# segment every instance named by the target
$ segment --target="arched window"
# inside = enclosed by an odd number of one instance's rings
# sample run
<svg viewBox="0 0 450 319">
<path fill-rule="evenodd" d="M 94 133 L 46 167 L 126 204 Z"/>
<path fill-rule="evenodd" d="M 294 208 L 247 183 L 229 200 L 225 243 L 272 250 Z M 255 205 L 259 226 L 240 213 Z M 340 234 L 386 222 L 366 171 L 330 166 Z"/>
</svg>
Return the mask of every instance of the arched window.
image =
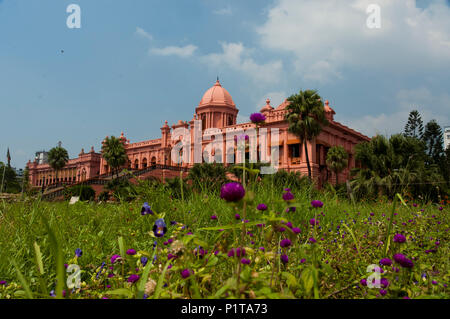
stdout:
<svg viewBox="0 0 450 319">
<path fill-rule="evenodd" d="M 139 169 L 139 161 L 137 158 L 134 163 L 134 167 L 135 169 Z"/>
<path fill-rule="evenodd" d="M 143 169 L 147 168 L 147 159 L 145 158 L 143 158 L 142 163 L 142 167 Z"/>
<path fill-rule="evenodd" d="M 202 116 L 202 130 L 206 129 L 206 116 L 204 113 Z"/>
<path fill-rule="evenodd" d="M 152 157 L 151 161 L 151 165 L 154 166 L 157 164 L 157 160 L 156 157 Z"/>
<path fill-rule="evenodd" d="M 229 114 L 227 124 L 228 126 L 232 126 L 234 124 L 233 121 L 233 117 L 234 116 L 230 115 Z"/>
</svg>

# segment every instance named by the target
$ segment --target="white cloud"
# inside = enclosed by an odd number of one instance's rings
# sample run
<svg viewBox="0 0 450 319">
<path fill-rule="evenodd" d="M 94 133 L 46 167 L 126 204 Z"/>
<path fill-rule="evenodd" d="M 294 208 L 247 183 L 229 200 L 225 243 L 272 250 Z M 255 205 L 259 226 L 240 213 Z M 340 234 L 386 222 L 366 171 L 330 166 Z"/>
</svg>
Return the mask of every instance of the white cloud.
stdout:
<svg viewBox="0 0 450 319">
<path fill-rule="evenodd" d="M 214 14 L 219 15 L 230 15 L 232 14 L 232 10 L 230 6 L 227 6 L 227 7 L 219 9 L 213 11 Z"/>
<path fill-rule="evenodd" d="M 445 0 L 436 0 L 424 9 L 417 8 L 414 0 L 393 1 L 389 0 L 376 0 L 381 8 L 381 29 L 370 29 L 366 27 L 367 14 L 366 9 L 373 0 L 353 0 L 349 1 L 325 0 L 318 1 L 314 0 L 278 0 L 268 12 L 268 19 L 258 30 L 261 46 L 278 52 L 280 51 L 292 54 L 296 71 L 301 73 L 305 80 L 325 82 L 341 78 L 344 68 L 383 70 L 392 73 L 415 73 L 421 70 L 450 68 L 450 8 L 445 4 Z"/>
<path fill-rule="evenodd" d="M 138 34 L 140 36 L 149 40 L 152 40 L 153 38 L 154 37 L 143 29 L 139 27 L 137 27 L 136 30 L 136 34 Z"/>
<path fill-rule="evenodd" d="M 346 118 L 341 120 L 337 119 L 339 121 L 369 136 L 372 136 L 378 133 L 388 135 L 402 132 L 409 116 L 409 112 L 415 109 L 418 110 L 421 115 L 424 125 L 430 120 L 435 119 L 442 126 L 446 125 L 450 123 L 450 118 L 442 114 L 450 109 L 450 94 L 435 95 L 427 88 L 421 87 L 416 89 L 404 89 L 399 91 L 393 99 L 398 107 L 389 114 L 383 113 L 375 116 L 369 115 L 359 118 Z"/>
<path fill-rule="evenodd" d="M 225 65 L 235 71 L 243 72 L 247 76 L 251 78 L 256 82 L 263 83 L 274 83 L 278 82 L 281 75 L 282 67 L 282 63 L 280 60 L 269 62 L 265 64 L 257 64 L 250 56 L 252 50 L 244 47 L 243 43 L 231 43 L 221 42 L 222 49 L 222 53 L 212 53 L 201 57 L 201 60 L 209 66 L 216 67 Z"/>
<path fill-rule="evenodd" d="M 184 58 L 192 56 L 195 51 L 197 50 L 197 46 L 190 44 L 182 47 L 174 46 L 169 46 L 162 48 L 153 48 L 149 50 L 150 54 L 160 55 L 164 56 L 168 56 L 173 55 L 178 56 Z"/>
</svg>

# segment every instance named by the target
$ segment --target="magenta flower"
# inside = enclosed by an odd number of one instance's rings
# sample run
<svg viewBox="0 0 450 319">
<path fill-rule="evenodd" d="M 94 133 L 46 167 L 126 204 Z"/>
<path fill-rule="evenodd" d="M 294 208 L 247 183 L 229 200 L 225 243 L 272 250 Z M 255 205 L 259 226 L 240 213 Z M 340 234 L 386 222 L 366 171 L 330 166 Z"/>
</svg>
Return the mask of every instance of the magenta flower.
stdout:
<svg viewBox="0 0 450 319">
<path fill-rule="evenodd" d="M 266 117 L 261 113 L 254 113 L 250 115 L 250 118 L 251 122 L 256 124 L 259 123 L 263 123 L 266 119 Z"/>
<path fill-rule="evenodd" d="M 249 259 L 243 258 L 242 257 L 241 262 L 243 264 L 247 264 L 248 266 L 251 262 Z"/>
<path fill-rule="evenodd" d="M 292 243 L 291 244 L 291 240 L 287 239 L 283 239 L 282 241 L 281 239 L 280 246 L 284 248 L 290 247 Z"/>
<path fill-rule="evenodd" d="M 387 288 L 389 286 L 389 282 L 388 279 L 384 278 L 383 277 L 380 281 L 380 283 L 383 288 Z"/>
<path fill-rule="evenodd" d="M 439 210 L 442 211 L 443 209 L 442 205 L 441 207 L 440 205 Z"/>
<path fill-rule="evenodd" d="M 406 241 L 406 237 L 402 234 L 398 234 L 394 235 L 393 241 L 399 243 L 404 243 Z"/>
<path fill-rule="evenodd" d="M 113 265 L 116 261 L 121 259 L 121 256 L 116 254 L 112 256 L 111 258 L 111 262 Z"/>
<path fill-rule="evenodd" d="M 362 286 L 367 286 L 367 280 L 365 279 L 361 279 L 360 282 Z"/>
<path fill-rule="evenodd" d="M 192 275 L 193 273 L 194 275 L 194 271 L 189 269 L 185 269 L 181 271 L 181 275 L 183 279 L 185 279 Z"/>
<path fill-rule="evenodd" d="M 387 293 L 387 291 L 383 289 L 380 289 L 379 291 L 382 296 L 386 295 Z"/>
<path fill-rule="evenodd" d="M 245 195 L 245 190 L 241 184 L 236 182 L 232 182 L 224 185 L 221 189 L 221 193 L 220 197 L 225 200 L 229 202 L 236 202 L 242 199 Z"/>
<path fill-rule="evenodd" d="M 217 216 L 216 215 L 212 215 L 211 218 L 211 220 L 217 220 Z"/>
<path fill-rule="evenodd" d="M 286 254 L 282 254 L 280 258 L 283 263 L 283 264 L 287 264 L 289 260 L 288 256 Z"/>
<path fill-rule="evenodd" d="M 127 282 L 134 283 L 138 281 L 140 277 L 140 276 L 136 274 L 132 274 L 132 276 L 131 274 L 127 280 Z"/>
<path fill-rule="evenodd" d="M 323 202 L 322 202 L 318 200 L 313 200 L 311 203 L 312 207 L 317 208 L 321 208 L 323 206 Z"/>
<path fill-rule="evenodd" d="M 388 266 L 392 265 L 392 260 L 388 258 L 384 258 L 380 260 L 380 264 L 383 265 Z"/>
<path fill-rule="evenodd" d="M 318 225 L 319 223 L 319 221 L 313 218 L 314 219 L 310 219 L 310 222 L 309 220 L 310 225 L 315 226 L 313 225 Z"/>
<path fill-rule="evenodd" d="M 317 242 L 315 238 L 311 237 L 310 239 L 309 237 L 309 241 L 312 243 L 316 243 Z"/>
<path fill-rule="evenodd" d="M 241 218 L 239 214 L 235 214 L 235 219 L 240 220 Z"/>
<path fill-rule="evenodd" d="M 288 201 L 292 201 L 294 199 L 294 195 L 289 191 L 291 190 L 287 191 L 283 194 L 282 198 L 284 199 L 282 200 Z"/>
<path fill-rule="evenodd" d="M 301 232 L 300 228 L 296 227 L 294 227 L 293 229 L 292 227 L 292 231 L 296 234 L 302 233 Z"/>
<path fill-rule="evenodd" d="M 264 211 L 268 209 L 267 205 L 266 205 L 263 203 L 262 203 L 257 206 L 257 210 Z"/>
<path fill-rule="evenodd" d="M 236 254 L 236 257 L 246 256 L 246 252 L 244 248 L 233 248 L 231 249 L 230 249 L 227 255 L 229 256 L 227 257 L 234 257 Z"/>
<path fill-rule="evenodd" d="M 126 253 L 128 255 L 135 255 L 136 254 L 136 250 L 132 249 L 128 249 Z"/>
</svg>

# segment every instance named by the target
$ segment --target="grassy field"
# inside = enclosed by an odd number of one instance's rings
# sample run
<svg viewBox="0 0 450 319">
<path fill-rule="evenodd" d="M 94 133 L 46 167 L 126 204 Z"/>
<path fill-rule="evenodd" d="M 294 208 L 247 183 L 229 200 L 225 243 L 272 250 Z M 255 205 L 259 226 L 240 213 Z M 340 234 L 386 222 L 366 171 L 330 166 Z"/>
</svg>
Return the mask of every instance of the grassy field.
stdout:
<svg viewBox="0 0 450 319">
<path fill-rule="evenodd" d="M 421 298 L 449 298 L 448 286 L 450 279 L 448 233 L 449 227 L 448 206 L 423 203 L 381 200 L 375 203 L 353 203 L 329 193 L 323 193 L 309 189 L 293 190 L 294 200 L 288 202 L 283 199 L 284 189 L 256 185 L 240 203 L 230 204 L 215 194 L 191 194 L 183 200 L 172 198 L 163 187 L 148 188 L 138 199 L 130 203 L 113 203 L 79 202 L 70 206 L 68 202 L 50 203 L 27 199 L 14 203 L 0 202 L 0 298 L 130 298 Z M 78 264 L 81 270 L 81 286 L 70 289 L 66 285 L 71 264 Z M 163 237 L 158 238 L 153 231 L 155 220 L 164 218 L 167 228 Z M 381 266 L 381 286 L 370 287 L 371 278 L 377 278 L 370 265 Z M 154 214 L 141 215 L 141 206 L 147 201 Z M 395 261 L 393 255 L 402 253 L 409 262 Z M 311 200 L 320 200 L 324 205 L 320 208 L 312 207 Z M 264 211 L 256 209 L 262 202 L 269 208 Z M 233 250 L 244 246 L 245 254 Z M 81 256 L 76 256 L 75 249 L 81 249 Z"/>
</svg>

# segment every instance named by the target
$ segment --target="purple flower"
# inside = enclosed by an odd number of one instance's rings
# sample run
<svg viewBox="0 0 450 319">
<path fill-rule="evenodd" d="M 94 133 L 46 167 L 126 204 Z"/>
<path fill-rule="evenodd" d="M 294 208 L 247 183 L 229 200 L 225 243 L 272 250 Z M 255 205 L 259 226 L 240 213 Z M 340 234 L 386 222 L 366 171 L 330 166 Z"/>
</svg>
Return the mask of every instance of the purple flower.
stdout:
<svg viewBox="0 0 450 319">
<path fill-rule="evenodd" d="M 309 241 L 312 243 L 316 243 L 317 242 L 315 238 L 311 237 L 310 239 L 309 237 Z"/>
<path fill-rule="evenodd" d="M 319 220 L 318 222 L 317 220 L 313 218 L 314 219 L 310 219 L 309 223 L 311 224 L 309 225 L 315 226 L 313 225 L 318 225 L 319 224 Z"/>
<path fill-rule="evenodd" d="M 189 269 L 185 269 L 181 271 L 181 275 L 183 279 L 184 279 L 188 278 L 192 273 L 193 275 L 194 271 Z"/>
<path fill-rule="evenodd" d="M 284 199 L 282 200 L 288 201 L 292 201 L 294 199 L 294 195 L 289 191 L 291 190 L 287 191 L 286 190 L 286 194 L 285 192 L 282 197 Z"/>
<path fill-rule="evenodd" d="M 432 279 L 432 284 L 435 285 L 439 284 L 438 283 L 437 281 L 433 280 Z"/>
<path fill-rule="evenodd" d="M 367 286 L 367 280 L 365 279 L 361 279 L 360 282 L 362 286 Z"/>
<path fill-rule="evenodd" d="M 393 241 L 399 243 L 404 243 L 406 241 L 406 237 L 402 234 L 398 234 L 394 235 Z"/>
<path fill-rule="evenodd" d="M 78 258 L 82 256 L 82 250 L 79 248 L 78 248 L 75 250 L 75 254 Z"/>
<path fill-rule="evenodd" d="M 228 257 L 234 257 L 236 254 L 236 257 L 246 256 L 246 252 L 244 248 L 232 248 L 228 253 Z"/>
<path fill-rule="evenodd" d="M 126 252 L 127 255 L 135 255 L 136 254 L 136 250 L 134 249 L 128 249 Z"/>
<path fill-rule="evenodd" d="M 225 200 L 229 202 L 236 202 L 242 199 L 245 195 L 245 190 L 241 184 L 236 182 L 232 182 L 224 185 L 221 189 L 221 193 L 220 197 Z"/>
<path fill-rule="evenodd" d="M 282 241 L 281 239 L 280 246 L 284 248 L 290 247 L 292 243 L 291 244 L 291 240 L 287 239 L 283 239 Z"/>
<path fill-rule="evenodd" d="M 318 200 L 315 200 L 311 201 L 311 203 L 312 207 L 317 208 L 321 208 L 323 206 L 323 202 L 322 202 Z"/>
<path fill-rule="evenodd" d="M 300 228 L 296 227 L 294 227 L 293 229 L 292 227 L 292 231 L 296 234 L 302 233 L 301 232 Z"/>
<path fill-rule="evenodd" d="M 217 220 L 217 216 L 216 215 L 212 215 L 211 218 L 211 220 Z"/>
<path fill-rule="evenodd" d="M 265 251 L 265 247 L 259 247 L 259 251 L 260 250 L 264 252 Z"/>
<path fill-rule="evenodd" d="M 154 225 L 153 228 L 153 232 L 156 237 L 163 237 L 167 231 L 167 228 L 163 218 L 161 218 L 156 220 Z"/>
<path fill-rule="evenodd" d="M 414 264 L 410 259 L 405 258 L 405 259 L 400 262 L 400 265 L 405 268 L 413 268 Z"/>
<path fill-rule="evenodd" d="M 266 119 L 266 117 L 261 113 L 254 113 L 250 115 L 250 118 L 251 122 L 256 124 L 257 123 L 261 123 L 265 121 Z"/>
<path fill-rule="evenodd" d="M 153 215 L 153 212 L 150 207 L 148 203 L 146 202 L 145 202 L 142 207 L 141 210 L 141 215 L 146 215 L 148 214 Z"/>
<path fill-rule="evenodd" d="M 249 259 L 243 258 L 242 257 L 241 262 L 243 264 L 247 264 L 248 266 L 251 262 Z"/>
<path fill-rule="evenodd" d="M 286 226 L 290 228 L 291 230 L 293 227 L 293 226 L 291 222 L 290 221 L 286 223 Z"/>
<path fill-rule="evenodd" d="M 306 261 L 305 257 L 304 259 L 303 257 L 300 261 L 300 263 L 305 263 Z"/>
<path fill-rule="evenodd" d="M 288 256 L 286 254 L 282 254 L 280 258 L 283 263 L 283 264 L 287 264 L 289 260 Z"/>
<path fill-rule="evenodd" d="M 3 280 L 1 280 L 0 283 L 0 285 L 6 285 L 7 283 L 7 281 Z"/>
<path fill-rule="evenodd" d="M 268 209 L 267 205 L 266 205 L 263 203 L 259 204 L 258 203 L 257 210 L 264 211 Z"/>
<path fill-rule="evenodd" d="M 205 255 L 207 254 L 207 250 L 204 250 L 203 247 L 199 246 L 194 249 L 194 254 L 197 258 L 197 255 L 200 259 L 201 258 Z"/>
<path fill-rule="evenodd" d="M 140 276 L 136 274 L 132 274 L 132 276 L 131 274 L 127 280 L 127 282 L 134 283 L 138 281 L 140 277 Z"/>
<path fill-rule="evenodd" d="M 384 258 L 380 260 L 380 264 L 383 265 L 388 266 L 392 265 L 392 260 L 388 258 Z"/>
<path fill-rule="evenodd" d="M 113 265 L 116 261 L 121 259 L 121 256 L 116 254 L 112 256 L 111 258 L 111 262 Z"/>
<path fill-rule="evenodd" d="M 380 283 L 383 288 L 387 288 L 389 286 L 389 282 L 388 279 L 384 278 L 383 277 L 380 281 Z"/>
<path fill-rule="evenodd" d="M 239 214 L 235 214 L 235 218 L 236 220 L 240 220 L 241 218 Z"/>
<path fill-rule="evenodd" d="M 387 293 L 387 291 L 383 289 L 380 289 L 379 291 L 382 296 L 386 295 Z"/>
<path fill-rule="evenodd" d="M 142 256 L 140 260 L 142 265 L 145 267 L 148 261 L 148 258 L 144 256 Z"/>
<path fill-rule="evenodd" d="M 440 205 L 439 210 L 442 211 L 443 209 L 442 205 L 441 207 Z"/>
</svg>

